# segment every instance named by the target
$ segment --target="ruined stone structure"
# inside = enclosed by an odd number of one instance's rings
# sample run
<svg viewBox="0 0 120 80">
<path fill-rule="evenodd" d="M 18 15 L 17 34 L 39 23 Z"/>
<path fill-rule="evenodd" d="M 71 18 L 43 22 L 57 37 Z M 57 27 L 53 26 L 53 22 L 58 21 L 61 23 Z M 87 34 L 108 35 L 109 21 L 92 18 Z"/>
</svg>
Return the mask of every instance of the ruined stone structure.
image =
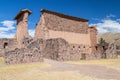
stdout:
<svg viewBox="0 0 120 80">
<path fill-rule="evenodd" d="M 67 15 L 55 12 L 46 10 L 41 10 L 42 14 L 40 20 L 37 24 L 36 26 L 35 37 L 33 38 L 29 36 L 28 29 L 28 17 L 31 13 L 31 11 L 25 9 L 21 11 L 20 11 L 14 19 L 17 21 L 17 30 L 15 36 L 15 38 L 9 39 L 0 39 L 1 44 L 0 47 L 5 52 L 4 57 L 5 55 L 5 60 L 7 64 L 24 63 L 43 61 L 43 58 L 46 58 L 60 61 L 71 60 L 91 59 L 96 59 L 101 58 L 101 52 L 99 51 L 103 51 L 103 46 L 101 50 L 100 49 L 98 45 L 97 47 L 98 42 L 97 37 L 97 29 L 93 26 L 89 27 L 88 22 L 88 20 Z"/>
<path fill-rule="evenodd" d="M 88 22 L 88 20 L 80 18 L 70 16 L 62 14 L 59 13 L 46 10 L 41 10 L 42 13 L 40 21 L 38 23 L 36 28 L 35 39 L 39 39 L 40 38 L 44 39 L 48 40 L 46 39 L 58 38 L 62 38 L 66 40 L 71 46 L 71 48 L 77 48 L 77 50 L 81 51 L 83 53 L 90 53 L 94 52 L 94 47 L 97 43 L 97 31 L 95 27 L 89 27 Z"/>
<path fill-rule="evenodd" d="M 5 52 L 5 56 L 4 54 L 5 58 L 5 62 L 8 64 L 15 64 L 24 63 L 39 62 L 43 61 L 43 55 L 42 57 L 43 49 L 43 40 L 38 40 L 35 42 L 33 42 L 26 47 L 20 48 L 21 49 L 15 48 L 17 49 L 9 51 Z"/>
<path fill-rule="evenodd" d="M 15 20 L 17 21 L 17 28 L 15 37 L 16 37 L 18 43 L 18 47 L 21 48 L 23 47 L 23 42 L 22 41 L 25 37 L 29 37 L 28 30 L 28 17 L 31 13 L 32 12 L 26 9 L 23 9 L 25 10 L 20 11 L 14 19 Z"/>
</svg>

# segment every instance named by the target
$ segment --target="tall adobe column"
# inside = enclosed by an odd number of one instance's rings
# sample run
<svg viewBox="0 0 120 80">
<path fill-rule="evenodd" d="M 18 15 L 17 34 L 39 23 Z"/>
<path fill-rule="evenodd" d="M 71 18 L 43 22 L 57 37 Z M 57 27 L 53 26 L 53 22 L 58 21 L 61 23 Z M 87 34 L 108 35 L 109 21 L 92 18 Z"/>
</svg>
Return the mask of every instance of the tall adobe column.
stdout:
<svg viewBox="0 0 120 80">
<path fill-rule="evenodd" d="M 23 44 L 22 41 L 25 37 L 29 37 L 28 28 L 28 17 L 31 13 L 32 12 L 27 9 L 24 9 L 20 11 L 14 19 L 15 20 L 17 21 L 17 25 L 16 36 L 15 34 L 18 44 L 18 48 L 21 48 Z"/>
<path fill-rule="evenodd" d="M 97 35 L 97 28 L 96 30 L 95 26 L 92 26 L 88 28 L 88 31 L 90 38 L 91 43 L 92 53 L 95 53 L 96 51 L 95 45 L 96 46 L 98 42 Z"/>
</svg>

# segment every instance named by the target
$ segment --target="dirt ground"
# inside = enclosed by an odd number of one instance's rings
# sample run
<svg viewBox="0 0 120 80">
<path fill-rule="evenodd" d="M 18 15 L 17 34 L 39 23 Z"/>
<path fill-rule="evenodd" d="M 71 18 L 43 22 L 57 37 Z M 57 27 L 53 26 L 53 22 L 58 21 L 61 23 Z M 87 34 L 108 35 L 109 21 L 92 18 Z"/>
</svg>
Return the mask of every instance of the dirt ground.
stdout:
<svg viewBox="0 0 120 80">
<path fill-rule="evenodd" d="M 120 72 L 119 71 L 108 68 L 102 66 L 90 65 L 80 65 L 70 64 L 62 62 L 55 61 L 46 59 L 44 61 L 47 63 L 51 64 L 53 66 L 45 69 L 42 69 L 42 71 L 48 71 L 46 72 L 53 71 L 79 71 L 80 74 L 87 75 L 93 77 L 99 78 L 100 79 L 111 80 L 109 79 L 116 80 L 120 80 Z"/>
<path fill-rule="evenodd" d="M 0 80 L 120 80 L 120 59 L 102 60 L 83 61 L 79 61 L 63 62 L 53 61 L 55 60 L 44 59 L 44 63 L 39 63 L 23 64 L 11 65 L 7 65 L 2 62 L 5 60 L 1 59 L 0 62 Z"/>
</svg>

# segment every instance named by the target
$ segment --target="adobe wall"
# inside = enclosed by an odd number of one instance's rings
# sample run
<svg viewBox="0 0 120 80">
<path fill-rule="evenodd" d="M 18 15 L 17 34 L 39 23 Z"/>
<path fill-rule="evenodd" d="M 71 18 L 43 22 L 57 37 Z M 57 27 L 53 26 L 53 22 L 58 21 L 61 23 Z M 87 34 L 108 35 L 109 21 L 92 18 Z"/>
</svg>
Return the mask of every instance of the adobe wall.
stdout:
<svg viewBox="0 0 120 80">
<path fill-rule="evenodd" d="M 93 26 L 88 28 L 88 33 L 89 37 L 92 50 L 92 53 L 95 53 L 96 51 L 96 47 L 98 43 L 97 33 L 97 29 Z"/>
<path fill-rule="evenodd" d="M 29 37 L 28 28 L 28 18 L 29 14 L 30 13 L 26 12 L 20 16 L 17 20 L 17 25 L 16 34 L 15 34 L 18 44 L 19 49 L 20 48 L 23 47 L 22 41 L 25 37 Z"/>
<path fill-rule="evenodd" d="M 89 28 L 88 26 L 88 22 L 83 22 L 72 20 L 65 18 L 60 17 L 52 14 L 47 13 L 43 13 L 41 16 L 41 18 L 36 27 L 35 38 L 35 40 L 40 39 L 38 38 L 47 39 L 58 38 L 62 38 L 66 40 L 69 44 L 73 44 L 86 45 L 88 46 L 90 50 L 89 50 L 90 52 L 89 53 L 95 52 L 95 46 L 97 43 L 97 30 L 96 32 L 93 28 Z"/>
<path fill-rule="evenodd" d="M 47 33 L 48 29 L 47 30 L 45 20 L 43 15 L 42 15 L 39 22 L 37 23 L 36 28 L 35 35 L 34 39 L 36 40 L 41 38 L 44 39 L 45 39 L 45 37 Z"/>
<path fill-rule="evenodd" d="M 47 13 L 43 13 L 44 18 L 46 23 L 46 27 L 51 30 L 58 31 L 65 31 L 70 32 L 81 33 L 85 33 L 83 34 L 87 33 L 88 26 L 88 22 L 77 21 L 65 18 L 60 17 L 52 14 Z"/>
<path fill-rule="evenodd" d="M 54 38 L 62 38 L 69 42 L 71 44 L 80 44 L 89 45 L 90 46 L 91 45 L 90 38 L 88 34 L 82 34 L 70 32 L 58 31 L 48 30 L 48 35 L 47 39 Z"/>
<path fill-rule="evenodd" d="M 45 33 L 48 33 L 48 30 L 58 31 L 71 32 L 78 33 L 87 34 L 88 33 L 87 29 L 88 31 L 88 22 L 77 21 L 65 18 L 60 17 L 52 14 L 47 13 L 43 13 L 41 16 L 40 20 L 37 25 L 36 28 L 35 38 L 37 39 L 42 38 L 44 39 L 47 34 Z"/>
</svg>

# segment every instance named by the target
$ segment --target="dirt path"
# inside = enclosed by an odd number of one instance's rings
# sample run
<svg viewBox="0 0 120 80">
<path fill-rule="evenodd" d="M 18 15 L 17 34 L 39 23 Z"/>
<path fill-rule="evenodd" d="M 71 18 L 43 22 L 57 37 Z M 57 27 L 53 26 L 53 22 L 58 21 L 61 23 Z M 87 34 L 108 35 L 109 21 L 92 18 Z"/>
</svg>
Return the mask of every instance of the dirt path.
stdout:
<svg viewBox="0 0 120 80">
<path fill-rule="evenodd" d="M 48 68 L 41 70 L 47 72 L 52 71 L 50 72 L 55 71 L 79 71 L 80 73 L 81 74 L 89 76 L 98 78 L 103 79 L 107 79 L 105 80 L 111 79 L 116 80 L 120 80 L 120 72 L 119 72 L 115 70 L 106 68 L 107 67 L 92 65 L 77 65 L 69 64 L 61 62 L 51 60 L 45 59 L 44 61 L 47 63 L 52 65 L 53 66 Z"/>
</svg>

